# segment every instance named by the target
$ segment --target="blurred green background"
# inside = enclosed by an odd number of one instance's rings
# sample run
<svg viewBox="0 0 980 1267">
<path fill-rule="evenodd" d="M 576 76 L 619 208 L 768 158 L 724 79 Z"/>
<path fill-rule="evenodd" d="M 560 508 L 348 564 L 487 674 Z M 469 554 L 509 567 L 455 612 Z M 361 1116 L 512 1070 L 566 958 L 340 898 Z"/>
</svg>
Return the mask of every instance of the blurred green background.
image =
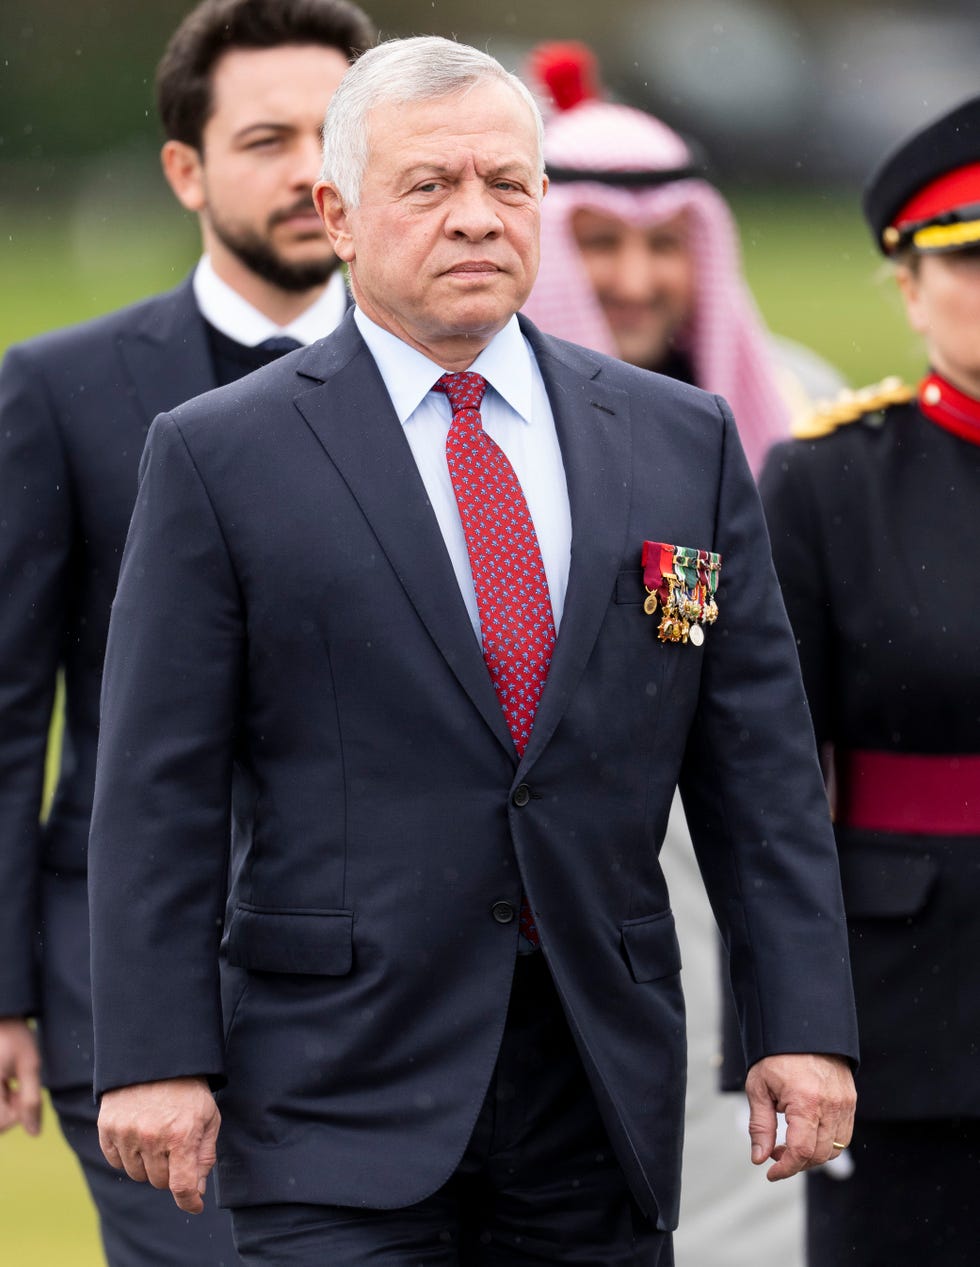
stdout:
<svg viewBox="0 0 980 1267">
<path fill-rule="evenodd" d="M 579 38 L 596 48 L 609 95 L 652 110 L 703 143 L 718 183 L 733 201 L 741 223 L 748 276 L 773 331 L 806 344 L 835 364 L 855 387 L 892 372 L 917 373 L 921 362 L 889 290 L 876 285 L 877 264 L 858 212 L 858 189 L 874 158 L 909 129 L 975 89 L 980 36 L 974 0 L 737 0 L 605 0 L 544 0 L 522 5 L 496 0 L 363 0 L 384 37 L 430 32 L 458 36 L 492 52 L 511 68 L 522 71 L 529 48 L 543 38 Z M 36 0 L 29 6 L 5 5 L 0 12 L 0 345 L 99 312 L 179 280 L 194 260 L 195 228 L 178 214 L 158 170 L 153 78 L 157 56 L 192 0 L 85 0 Z"/>
<path fill-rule="evenodd" d="M 659 110 L 669 122 L 709 137 L 720 186 L 731 200 L 740 225 L 747 276 L 770 328 L 821 353 L 855 387 L 896 372 L 914 380 L 923 361 L 859 216 L 857 188 L 868 145 L 938 111 L 960 91 L 952 51 L 956 47 L 970 76 L 975 76 L 975 44 L 941 35 L 969 16 L 968 3 L 845 5 L 842 0 L 728 0 L 689 0 L 683 7 L 649 0 L 562 0 L 522 6 L 455 0 L 383 0 L 368 7 L 385 35 L 451 33 L 488 48 L 516 70 L 530 42 L 546 37 L 585 38 L 600 51 L 608 85 L 622 98 Z M 158 171 L 152 84 L 154 64 L 171 29 L 191 5 L 185 0 L 109 0 L 71 5 L 65 0 L 36 0 L 30 7 L 4 6 L 0 25 L 0 348 L 44 330 L 84 319 L 177 283 L 196 258 L 196 226 L 174 205 Z M 43 1137 L 29 1141 L 18 1130 L 0 1138 L 0 1261 L 7 1267 L 95 1267 L 102 1262 L 95 1222 L 77 1168 L 49 1111 Z M 687 47 L 672 27 L 674 63 L 688 78 L 649 74 L 637 48 L 657 61 L 658 35 L 683 10 Z M 758 72 L 745 50 L 749 33 L 754 51 L 783 52 L 783 72 Z M 755 111 L 745 106 L 754 77 L 771 95 Z M 703 113 L 708 79 L 720 95 L 720 114 Z M 773 94 L 773 84 L 783 85 L 784 117 Z M 937 77 L 948 100 L 935 97 Z"/>
<path fill-rule="evenodd" d="M 917 374 L 921 368 L 921 350 L 904 323 L 891 279 L 882 276 L 882 263 L 871 247 L 854 191 L 817 192 L 797 189 L 746 189 L 721 186 L 733 204 L 739 222 L 746 272 L 764 317 L 774 332 L 805 343 L 834 364 L 855 387 L 892 373 Z M 110 211 L 83 224 L 46 212 L 37 217 L 21 206 L 4 214 L 2 251 L 4 304 L 0 308 L 0 347 L 54 326 L 75 322 L 177 283 L 195 262 L 196 229 L 165 192 L 161 177 L 154 199 L 124 216 Z"/>
</svg>

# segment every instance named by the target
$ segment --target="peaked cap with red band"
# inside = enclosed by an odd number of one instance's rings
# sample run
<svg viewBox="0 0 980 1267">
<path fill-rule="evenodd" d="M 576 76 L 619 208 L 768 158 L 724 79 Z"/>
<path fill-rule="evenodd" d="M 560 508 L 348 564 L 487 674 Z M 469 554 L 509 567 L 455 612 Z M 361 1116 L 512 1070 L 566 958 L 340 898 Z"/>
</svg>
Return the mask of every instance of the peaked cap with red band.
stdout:
<svg viewBox="0 0 980 1267">
<path fill-rule="evenodd" d="M 980 245 L 980 95 L 963 103 L 902 142 L 885 157 L 868 180 L 863 197 L 863 209 L 879 249 L 887 256 L 908 248 L 920 253 L 937 253 L 966 249 Z"/>
<path fill-rule="evenodd" d="M 573 234 L 573 212 L 586 207 L 643 228 L 686 215 L 697 293 L 682 349 L 689 357 L 698 387 L 723 396 L 732 408 L 750 465 L 757 471 L 771 443 L 788 435 L 788 410 L 780 392 L 767 333 L 742 275 L 738 237 L 731 211 L 718 191 L 703 176 L 703 164 L 691 146 L 669 127 L 648 113 L 600 99 L 596 60 L 588 47 L 574 42 L 542 45 L 532 53 L 529 68 L 533 88 L 545 99 L 545 157 L 550 186 L 541 206 L 541 256 L 538 277 L 523 311 L 547 333 L 616 357 L 616 340 L 592 286 Z"/>
</svg>

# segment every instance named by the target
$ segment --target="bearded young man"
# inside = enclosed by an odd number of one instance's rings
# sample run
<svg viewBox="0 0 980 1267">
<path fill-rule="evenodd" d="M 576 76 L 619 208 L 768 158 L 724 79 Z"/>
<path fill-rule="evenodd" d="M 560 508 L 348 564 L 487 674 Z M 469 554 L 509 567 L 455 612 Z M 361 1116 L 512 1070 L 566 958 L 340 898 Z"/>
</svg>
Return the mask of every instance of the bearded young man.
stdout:
<svg viewBox="0 0 980 1267">
<path fill-rule="evenodd" d="M 105 1251 L 112 1267 L 237 1262 L 226 1217 L 210 1203 L 205 1221 L 186 1220 L 166 1197 L 112 1172 L 99 1151 L 91 1089 L 93 1049 L 89 990 L 86 854 L 94 777 L 101 669 L 112 597 L 136 489 L 138 460 L 154 414 L 260 367 L 287 349 L 331 332 L 349 304 L 338 264 L 312 203 L 325 110 L 350 61 L 375 38 L 367 16 L 345 0 L 207 0 L 188 14 L 170 41 L 158 71 L 158 105 L 166 136 L 161 156 L 165 174 L 180 203 L 199 217 L 204 253 L 192 276 L 175 290 L 80 326 L 52 333 L 10 349 L 0 372 L 0 1042 L 0 1131 L 19 1123 L 32 1135 L 40 1129 L 40 1067 L 67 1139 L 78 1155 L 99 1214 Z M 62 768 L 50 817 L 39 825 L 48 726 L 58 670 L 63 671 L 67 701 Z"/>
</svg>

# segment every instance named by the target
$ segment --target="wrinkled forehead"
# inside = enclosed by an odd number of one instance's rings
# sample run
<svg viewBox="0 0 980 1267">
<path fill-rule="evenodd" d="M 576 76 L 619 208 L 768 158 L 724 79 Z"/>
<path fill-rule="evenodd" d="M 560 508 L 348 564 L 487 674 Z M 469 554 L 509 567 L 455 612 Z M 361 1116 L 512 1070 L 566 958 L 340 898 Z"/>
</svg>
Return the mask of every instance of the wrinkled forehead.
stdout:
<svg viewBox="0 0 980 1267">
<path fill-rule="evenodd" d="M 538 173 L 541 163 L 537 123 L 530 107 L 506 80 L 486 77 L 449 94 L 406 101 L 385 98 L 375 104 L 366 116 L 367 169 L 382 163 L 404 169 L 425 162 L 450 168 L 472 160 L 490 167 L 519 166 Z"/>
</svg>

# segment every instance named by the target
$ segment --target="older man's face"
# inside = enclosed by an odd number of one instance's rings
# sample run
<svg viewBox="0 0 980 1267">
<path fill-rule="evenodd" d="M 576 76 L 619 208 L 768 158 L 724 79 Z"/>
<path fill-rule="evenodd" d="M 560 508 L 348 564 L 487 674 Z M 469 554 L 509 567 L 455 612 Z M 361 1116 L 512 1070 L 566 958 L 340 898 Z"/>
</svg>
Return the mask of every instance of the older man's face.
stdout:
<svg viewBox="0 0 980 1267">
<path fill-rule="evenodd" d="M 488 79 L 461 93 L 423 102 L 379 105 L 369 115 L 369 156 L 357 210 L 339 210 L 329 187 L 318 187 L 317 196 L 338 255 L 348 262 L 356 301 L 370 318 L 449 369 L 467 365 L 525 302 L 538 267 L 539 207 L 545 184 L 538 170 L 536 129 L 529 108 L 505 82 Z"/>
</svg>

